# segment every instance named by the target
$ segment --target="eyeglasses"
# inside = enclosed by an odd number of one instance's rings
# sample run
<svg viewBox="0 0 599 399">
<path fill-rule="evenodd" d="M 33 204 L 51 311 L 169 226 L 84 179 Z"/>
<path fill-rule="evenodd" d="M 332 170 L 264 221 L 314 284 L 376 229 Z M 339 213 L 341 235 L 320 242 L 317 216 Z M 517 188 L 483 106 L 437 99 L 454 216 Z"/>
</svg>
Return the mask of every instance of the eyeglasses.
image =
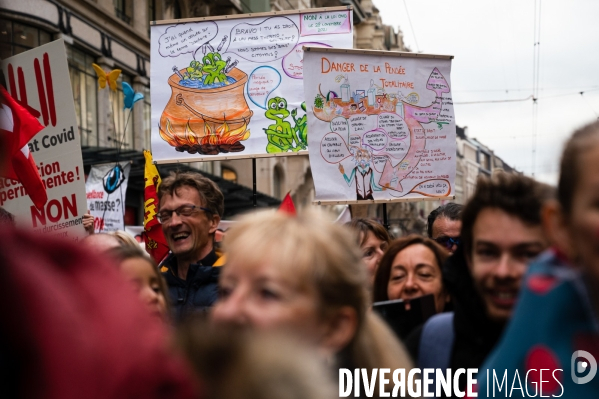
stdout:
<svg viewBox="0 0 599 399">
<path fill-rule="evenodd" d="M 449 250 L 453 247 L 453 245 L 459 246 L 461 242 L 461 238 L 459 237 L 451 238 L 453 237 L 444 236 L 440 236 L 442 237 L 435 238 L 434 241 L 435 241 Z"/>
<path fill-rule="evenodd" d="M 194 205 L 184 205 L 174 210 L 163 210 L 157 213 L 157 217 L 158 221 L 162 224 L 168 223 L 171 218 L 173 213 L 175 213 L 179 216 L 188 217 L 194 214 L 196 211 L 201 210 L 211 214 L 213 214 L 213 211 L 207 208 L 201 207 Z"/>
</svg>

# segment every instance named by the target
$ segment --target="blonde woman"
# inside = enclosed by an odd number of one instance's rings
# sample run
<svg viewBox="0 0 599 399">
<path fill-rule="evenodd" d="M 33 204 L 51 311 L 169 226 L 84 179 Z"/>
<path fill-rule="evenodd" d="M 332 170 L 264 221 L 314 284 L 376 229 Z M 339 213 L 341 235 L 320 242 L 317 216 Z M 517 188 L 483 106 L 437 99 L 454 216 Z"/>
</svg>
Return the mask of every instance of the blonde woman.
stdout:
<svg viewBox="0 0 599 399">
<path fill-rule="evenodd" d="M 215 325 L 238 326 L 258 330 L 284 331 L 299 337 L 317 347 L 320 353 L 338 368 L 371 368 L 409 369 L 411 365 L 405 350 L 385 324 L 369 310 L 370 298 L 367 275 L 360 250 L 350 232 L 343 227 L 332 224 L 321 212 L 307 212 L 297 216 L 280 213 L 259 213 L 250 215 L 228 230 L 224 243 L 228 263 L 222 270 L 219 282 L 220 298 L 215 305 L 211 317 Z"/>
</svg>

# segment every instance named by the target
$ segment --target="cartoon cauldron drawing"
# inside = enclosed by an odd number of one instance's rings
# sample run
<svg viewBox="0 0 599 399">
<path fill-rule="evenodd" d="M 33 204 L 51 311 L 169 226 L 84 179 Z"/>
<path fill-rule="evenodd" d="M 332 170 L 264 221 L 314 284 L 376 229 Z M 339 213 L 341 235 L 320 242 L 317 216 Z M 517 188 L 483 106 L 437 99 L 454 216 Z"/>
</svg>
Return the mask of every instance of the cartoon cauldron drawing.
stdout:
<svg viewBox="0 0 599 399">
<path fill-rule="evenodd" d="M 220 153 L 237 152 L 243 151 L 246 147 L 240 142 L 250 138 L 249 123 L 253 113 L 249 108 L 244 95 L 244 87 L 248 79 L 248 75 L 238 68 L 233 68 L 226 74 L 234 79 L 233 83 L 214 88 L 197 88 L 182 86 L 180 82 L 186 70 L 174 68 L 175 73 L 169 77 L 168 82 L 171 87 L 172 94 L 160 118 L 159 131 L 161 137 L 178 151 L 196 154 L 216 155 Z"/>
</svg>

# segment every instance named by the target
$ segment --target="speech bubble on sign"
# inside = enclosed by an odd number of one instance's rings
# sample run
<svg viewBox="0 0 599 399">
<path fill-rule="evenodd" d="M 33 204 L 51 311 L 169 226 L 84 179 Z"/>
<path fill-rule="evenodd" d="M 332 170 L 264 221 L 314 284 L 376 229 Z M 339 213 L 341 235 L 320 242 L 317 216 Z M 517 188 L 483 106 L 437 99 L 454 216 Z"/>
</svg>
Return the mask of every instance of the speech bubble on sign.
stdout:
<svg viewBox="0 0 599 399">
<path fill-rule="evenodd" d="M 338 134 L 333 132 L 331 132 L 326 134 L 323 138 L 321 142 L 320 148 L 321 154 L 323 158 L 326 162 L 334 164 L 338 163 L 351 156 L 351 154 L 344 139 Z"/>
<path fill-rule="evenodd" d="M 379 151 L 383 149 L 387 144 L 388 138 L 384 131 L 380 129 L 375 129 L 375 130 L 367 132 L 363 137 L 362 141 L 365 147 L 369 147 L 375 151 Z"/>
<path fill-rule="evenodd" d="M 384 170 L 385 165 L 388 161 L 389 159 L 387 155 L 373 155 L 372 158 L 372 163 L 374 167 L 377 172 L 382 173 Z"/>
<path fill-rule="evenodd" d="M 395 168 L 398 163 L 401 160 L 406 156 L 409 149 L 409 145 L 404 141 L 391 141 L 387 145 L 384 152 L 391 157 L 390 160 Z"/>
<path fill-rule="evenodd" d="M 266 110 L 266 108 L 268 97 L 281 83 L 281 75 L 277 70 L 269 66 L 261 66 L 252 71 L 249 77 L 247 87 L 247 94 L 251 101 L 259 107 Z"/>
<path fill-rule="evenodd" d="M 210 20 L 205 22 L 200 22 L 179 24 L 169 27 L 159 39 L 159 52 L 162 57 L 176 57 L 185 53 L 193 53 L 200 47 L 215 38 L 218 33 L 218 25 Z"/>
<path fill-rule="evenodd" d="M 410 192 L 424 195 L 428 197 L 444 197 L 449 196 L 451 190 L 451 186 L 448 180 L 444 179 L 432 179 L 430 180 L 422 181 L 415 185 L 410 191 Z"/>
<path fill-rule="evenodd" d="M 362 135 L 369 131 L 377 128 L 377 115 L 367 115 L 359 114 L 357 115 L 351 115 L 348 119 L 349 127 L 349 131 L 354 134 Z"/>
<path fill-rule="evenodd" d="M 324 43 L 316 42 L 303 42 L 297 44 L 290 53 L 283 58 L 282 63 L 283 70 L 287 76 L 296 79 L 303 79 L 303 46 L 320 47 L 332 47 L 329 45 Z"/>
<path fill-rule="evenodd" d="M 387 133 L 390 138 L 396 140 L 404 140 L 409 138 L 409 130 L 404 120 L 398 115 L 394 113 L 381 113 L 378 117 L 378 124 L 379 128 L 384 129 Z"/>
<path fill-rule="evenodd" d="M 347 119 L 341 116 L 334 118 L 330 123 L 330 128 L 332 132 L 336 132 L 342 135 L 343 137 L 347 135 L 348 131 L 348 124 Z"/>
<path fill-rule="evenodd" d="M 349 142 L 350 146 L 360 147 L 361 137 L 362 136 L 356 135 L 350 135 L 349 138 Z"/>
<path fill-rule="evenodd" d="M 263 63 L 270 62 L 284 57 L 292 51 L 299 39 L 299 30 L 295 23 L 286 17 L 271 17 L 258 24 L 241 23 L 234 26 L 231 30 L 229 45 L 226 52 L 234 53 L 248 61 Z"/>
</svg>

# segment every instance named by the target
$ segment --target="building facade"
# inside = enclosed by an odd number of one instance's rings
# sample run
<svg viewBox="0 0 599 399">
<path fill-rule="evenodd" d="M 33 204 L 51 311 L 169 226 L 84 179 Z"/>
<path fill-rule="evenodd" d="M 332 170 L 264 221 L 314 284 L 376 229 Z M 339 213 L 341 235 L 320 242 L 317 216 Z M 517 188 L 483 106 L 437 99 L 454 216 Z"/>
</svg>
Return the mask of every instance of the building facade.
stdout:
<svg viewBox="0 0 599 399">
<path fill-rule="evenodd" d="M 392 27 L 383 25 L 378 11 L 371 0 L 123 0 L 36 0 L 18 1 L 0 0 L 0 58 L 5 58 L 60 38 L 65 40 L 72 87 L 86 171 L 95 163 L 114 161 L 119 147 L 122 159 L 134 161 L 131 181 L 141 177 L 142 149 L 150 149 L 150 21 L 159 20 L 323 7 L 354 6 L 354 47 L 379 50 L 406 50 L 401 32 L 395 32 Z M 263 205 L 273 204 L 268 198 L 281 199 L 289 191 L 299 208 L 311 203 L 314 196 L 314 187 L 307 155 L 257 159 L 257 190 L 263 194 Z M 253 184 L 251 160 L 194 163 L 190 166 L 232 183 L 251 188 Z M 91 63 L 95 63 L 107 70 L 118 68 L 122 70 L 115 101 L 111 102 L 109 90 L 99 90 Z M 143 217 L 143 184 L 132 184 L 128 189 L 126 224 L 141 224 Z M 130 120 L 120 107 L 115 106 L 122 102 L 121 80 L 127 82 L 137 91 L 146 94 L 142 106 L 137 105 Z"/>
</svg>

